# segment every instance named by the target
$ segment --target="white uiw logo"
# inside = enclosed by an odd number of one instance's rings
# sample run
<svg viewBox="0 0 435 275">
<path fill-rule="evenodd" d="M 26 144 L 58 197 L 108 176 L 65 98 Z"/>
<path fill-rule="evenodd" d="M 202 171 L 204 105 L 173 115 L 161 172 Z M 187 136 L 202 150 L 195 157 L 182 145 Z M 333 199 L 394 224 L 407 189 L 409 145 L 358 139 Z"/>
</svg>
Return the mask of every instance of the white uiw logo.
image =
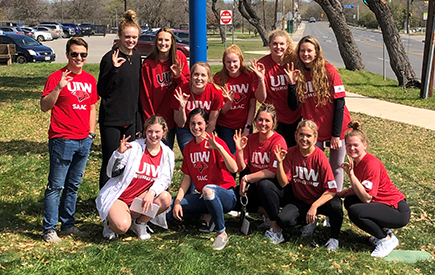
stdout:
<svg viewBox="0 0 435 275">
<path fill-rule="evenodd" d="M 315 171 L 312 169 L 308 170 L 306 167 L 296 166 L 295 169 L 295 175 L 293 175 L 293 178 L 298 178 L 302 180 L 305 180 L 312 183 L 313 186 L 317 186 L 319 183 L 317 182 L 319 174 L 319 173 Z"/>
<path fill-rule="evenodd" d="M 237 85 L 230 85 L 230 89 L 236 92 L 237 93 L 243 93 L 247 94 L 248 93 L 249 85 L 250 84 L 243 84 L 239 85 L 235 84 Z"/>
<path fill-rule="evenodd" d="M 202 108 L 207 111 L 209 111 L 211 107 L 211 101 L 201 102 L 203 101 L 195 101 L 195 103 L 194 105 L 192 101 L 188 101 L 187 104 L 186 109 L 190 111 L 191 111 L 196 108 Z"/>
<path fill-rule="evenodd" d="M 157 177 L 157 173 L 158 167 L 155 166 L 151 164 L 145 163 L 143 163 L 139 169 L 138 174 L 144 175 L 152 177 Z"/>
<path fill-rule="evenodd" d="M 285 75 L 279 75 L 275 76 L 270 76 L 271 84 L 272 87 L 275 87 L 287 85 L 287 83 L 289 80 L 287 76 Z"/>
<path fill-rule="evenodd" d="M 253 152 L 252 156 L 251 157 L 251 163 L 260 164 L 268 164 L 270 161 L 270 153 Z"/>
<path fill-rule="evenodd" d="M 204 152 L 198 152 L 190 153 L 191 162 L 193 163 L 200 162 L 204 162 L 208 163 L 209 161 L 210 156 L 210 152 L 208 151 Z"/>
<path fill-rule="evenodd" d="M 72 82 L 70 82 L 66 85 L 68 85 L 68 89 L 73 92 L 78 91 L 84 91 L 88 93 L 89 94 L 91 94 L 92 89 L 91 89 L 92 87 L 90 83 Z"/>
</svg>

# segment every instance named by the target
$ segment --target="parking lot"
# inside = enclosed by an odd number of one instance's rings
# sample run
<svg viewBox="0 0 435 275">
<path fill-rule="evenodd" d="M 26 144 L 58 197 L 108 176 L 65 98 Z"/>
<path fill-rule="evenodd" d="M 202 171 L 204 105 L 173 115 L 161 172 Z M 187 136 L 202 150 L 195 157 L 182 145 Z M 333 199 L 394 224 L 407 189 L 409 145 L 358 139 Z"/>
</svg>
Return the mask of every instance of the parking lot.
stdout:
<svg viewBox="0 0 435 275">
<path fill-rule="evenodd" d="M 113 40 L 117 38 L 117 34 L 106 34 L 106 36 L 92 36 L 88 37 L 86 36 L 82 38 L 87 42 L 89 46 L 89 51 L 88 49 L 89 54 L 86 63 L 100 63 L 101 59 L 104 54 L 110 50 L 113 44 Z M 51 41 L 41 42 L 45 45 L 51 48 L 55 51 L 56 55 L 56 61 L 53 63 L 68 63 L 65 54 L 66 48 L 66 44 L 68 39 L 61 38 Z"/>
</svg>

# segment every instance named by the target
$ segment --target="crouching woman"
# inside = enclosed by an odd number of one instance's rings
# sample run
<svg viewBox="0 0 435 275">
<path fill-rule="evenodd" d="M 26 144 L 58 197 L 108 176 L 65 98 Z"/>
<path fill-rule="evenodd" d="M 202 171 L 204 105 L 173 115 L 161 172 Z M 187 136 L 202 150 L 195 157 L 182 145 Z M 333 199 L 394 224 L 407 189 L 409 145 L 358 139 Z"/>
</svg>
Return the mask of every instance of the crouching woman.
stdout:
<svg viewBox="0 0 435 275">
<path fill-rule="evenodd" d="M 161 116 L 152 116 L 144 122 L 144 134 L 146 138 L 128 142 L 130 136 L 121 139 L 119 148 L 113 152 L 108 164 L 106 172 L 110 179 L 101 190 L 96 200 L 97 209 L 104 224 L 103 237 L 113 240 L 119 234 L 124 234 L 131 228 L 137 235 L 139 239 L 150 239 L 147 222 L 152 218 L 130 210 L 130 206 L 136 197 L 142 199 L 143 212 L 153 209 L 153 203 L 159 206 L 156 216 L 166 211 L 171 203 L 171 195 L 166 191 L 170 185 L 173 173 L 175 160 L 173 151 L 161 141 L 169 129 L 165 121 Z M 158 225 L 166 226 L 165 219 Z M 165 215 L 159 216 L 165 218 Z"/>
<path fill-rule="evenodd" d="M 236 203 L 236 196 L 234 191 L 235 185 L 235 181 L 231 174 L 237 172 L 237 165 L 234 157 L 230 152 L 228 147 L 223 140 L 213 135 L 205 132 L 209 122 L 208 115 L 204 109 L 200 108 L 195 108 L 189 114 L 188 121 L 190 130 L 194 137 L 186 146 L 184 150 L 184 158 L 181 170 L 184 174 L 179 191 L 173 203 L 173 217 L 180 221 L 184 219 L 198 219 L 211 216 L 211 221 L 215 224 L 215 228 L 217 235 L 213 244 L 213 250 L 219 250 L 223 249 L 228 241 L 224 218 L 224 214 L 232 210 Z M 189 188 L 192 180 L 198 193 L 192 194 L 185 194 Z"/>
</svg>

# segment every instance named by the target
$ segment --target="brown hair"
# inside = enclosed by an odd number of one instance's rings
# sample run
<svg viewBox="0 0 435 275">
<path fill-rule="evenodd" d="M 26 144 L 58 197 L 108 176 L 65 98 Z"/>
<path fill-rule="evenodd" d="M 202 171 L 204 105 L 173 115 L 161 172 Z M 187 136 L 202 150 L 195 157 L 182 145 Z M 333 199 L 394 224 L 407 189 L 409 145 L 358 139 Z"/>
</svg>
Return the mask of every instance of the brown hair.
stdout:
<svg viewBox="0 0 435 275">
<path fill-rule="evenodd" d="M 164 133 L 164 137 L 166 136 L 168 129 L 167 123 L 166 122 L 164 118 L 160 116 L 156 116 L 152 115 L 154 116 L 150 116 L 144 123 L 143 127 L 144 137 L 146 137 L 146 135 L 145 133 L 148 127 L 155 124 L 160 124 L 162 127 Z"/>
<path fill-rule="evenodd" d="M 78 37 L 72 37 L 67 41 L 66 48 L 66 52 L 69 53 L 70 51 L 71 46 L 74 45 L 84 46 L 86 49 L 87 52 L 88 50 L 88 45 L 86 41 L 82 38 Z"/>
<path fill-rule="evenodd" d="M 270 114 L 272 118 L 273 124 L 272 130 L 275 130 L 277 126 L 276 110 L 274 106 L 271 104 L 264 104 L 260 106 L 260 107 L 257 111 L 256 116 L 255 114 L 254 121 L 258 120 L 257 119 L 257 118 L 262 111 L 266 112 Z"/>
<path fill-rule="evenodd" d="M 331 90 L 331 86 L 329 76 L 326 70 L 325 65 L 326 61 L 323 54 L 321 47 L 318 41 L 315 37 L 307 35 L 302 38 L 297 45 L 296 49 L 297 61 L 297 67 L 301 72 L 298 78 L 297 83 L 297 95 L 300 102 L 305 102 L 306 82 L 304 73 L 308 70 L 305 67 L 304 63 L 300 60 L 299 53 L 302 43 L 311 43 L 315 48 L 316 53 L 316 57 L 312 63 L 311 72 L 311 76 L 314 90 L 317 96 L 316 102 L 316 106 L 325 106 L 328 102 L 332 102 L 333 98 Z"/>
<path fill-rule="evenodd" d="M 369 141 L 367 136 L 363 131 L 361 122 L 357 120 L 353 121 L 351 121 L 347 126 L 352 129 L 346 131 L 345 135 L 345 139 L 347 139 L 349 137 L 358 136 L 364 144 L 368 144 Z"/>
<path fill-rule="evenodd" d="M 242 51 L 241 50 L 237 45 L 234 44 L 230 46 L 224 51 L 222 59 L 223 67 L 217 74 L 218 74 L 218 79 L 219 83 L 216 84 L 223 86 L 228 82 L 228 71 L 226 67 L 225 61 L 225 57 L 230 54 L 234 54 L 237 55 L 240 61 L 240 69 L 239 67 L 240 72 L 245 74 L 249 74 L 249 71 L 245 63 Z"/>
<path fill-rule="evenodd" d="M 318 134 L 318 129 L 316 123 L 311 120 L 303 120 L 298 123 L 295 133 L 295 136 L 298 133 L 299 129 L 303 127 L 307 127 L 309 128 L 313 131 L 316 138 L 317 140 Z"/>
<path fill-rule="evenodd" d="M 137 22 L 136 21 L 136 14 L 135 12 L 131 10 L 127 10 L 124 14 L 122 19 L 118 26 L 118 35 L 120 38 L 124 30 L 125 29 L 129 27 L 134 27 L 138 29 L 139 34 L 140 36 L 141 29 Z"/>
<path fill-rule="evenodd" d="M 159 29 L 156 34 L 154 38 L 153 47 L 151 52 L 147 57 L 147 59 L 156 60 L 158 59 L 159 51 L 157 45 L 158 37 L 160 33 L 165 32 L 170 34 L 171 36 L 171 47 L 169 53 L 170 66 L 176 63 L 177 59 L 177 45 L 176 41 L 175 36 L 171 29 L 166 27 L 162 27 L 164 28 Z"/>
</svg>

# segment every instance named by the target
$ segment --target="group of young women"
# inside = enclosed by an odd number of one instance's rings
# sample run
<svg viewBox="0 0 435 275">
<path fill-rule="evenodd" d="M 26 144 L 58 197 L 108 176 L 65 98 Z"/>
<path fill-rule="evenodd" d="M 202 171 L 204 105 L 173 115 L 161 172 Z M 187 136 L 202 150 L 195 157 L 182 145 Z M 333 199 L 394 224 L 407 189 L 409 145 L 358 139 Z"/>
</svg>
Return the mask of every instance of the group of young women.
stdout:
<svg viewBox="0 0 435 275">
<path fill-rule="evenodd" d="M 195 63 L 189 72 L 186 57 L 177 49 L 174 35 L 170 29 L 162 28 L 156 33 L 153 52 L 141 63 L 134 48 L 140 33 L 133 11 L 127 11 L 119 27 L 119 47 L 106 54 L 102 59 L 98 88 L 101 97 L 100 124 L 103 152 L 99 194 L 96 201 L 100 216 L 104 223 L 103 237 L 112 239 L 131 228 L 142 239 L 150 238 L 148 221 L 167 228 L 166 220 L 203 219 L 206 223 L 201 232 L 216 232 L 213 249 L 222 250 L 228 241 L 223 215 L 235 208 L 240 196 L 249 196 L 248 211 L 262 213 L 270 223 L 266 227 L 265 237 L 275 244 L 284 241 L 282 229 L 302 224 L 302 236 L 313 235 L 319 213 L 327 216 L 330 223 L 330 238 L 326 244 L 327 249 L 335 251 L 339 245 L 339 234 L 343 219 L 342 198 L 351 220 L 360 228 L 374 236 L 371 240 L 376 246 L 372 256 L 384 257 L 399 244 L 391 229 L 402 227 L 409 221 L 410 211 L 403 194 L 395 188 L 379 160 L 367 153 L 367 138 L 357 122 L 352 122 L 344 101 L 345 91 L 337 70 L 325 61 L 319 42 L 312 36 L 303 37 L 295 48 L 289 35 L 283 31 L 273 31 L 269 37 L 270 54 L 258 60 L 252 60 L 249 69 L 245 63 L 241 49 L 235 45 L 228 47 L 223 54 L 223 69 L 213 76 L 209 65 L 204 62 Z M 176 135 L 183 157 L 182 171 L 184 175 L 177 194 L 173 201 L 167 190 L 171 183 L 174 166 L 173 148 Z M 349 176 L 351 187 L 343 191 L 343 170 Z M 130 208 L 136 198 L 142 199 L 140 207 L 134 210 Z M 326 147 L 330 148 L 329 162 L 323 151 Z M 236 172 L 240 173 L 240 185 L 236 188 Z M 257 100 L 263 104 L 255 113 Z M 142 138 L 134 140 L 138 133 L 142 133 Z M 346 151 L 349 159 L 344 162 Z"/>
</svg>

